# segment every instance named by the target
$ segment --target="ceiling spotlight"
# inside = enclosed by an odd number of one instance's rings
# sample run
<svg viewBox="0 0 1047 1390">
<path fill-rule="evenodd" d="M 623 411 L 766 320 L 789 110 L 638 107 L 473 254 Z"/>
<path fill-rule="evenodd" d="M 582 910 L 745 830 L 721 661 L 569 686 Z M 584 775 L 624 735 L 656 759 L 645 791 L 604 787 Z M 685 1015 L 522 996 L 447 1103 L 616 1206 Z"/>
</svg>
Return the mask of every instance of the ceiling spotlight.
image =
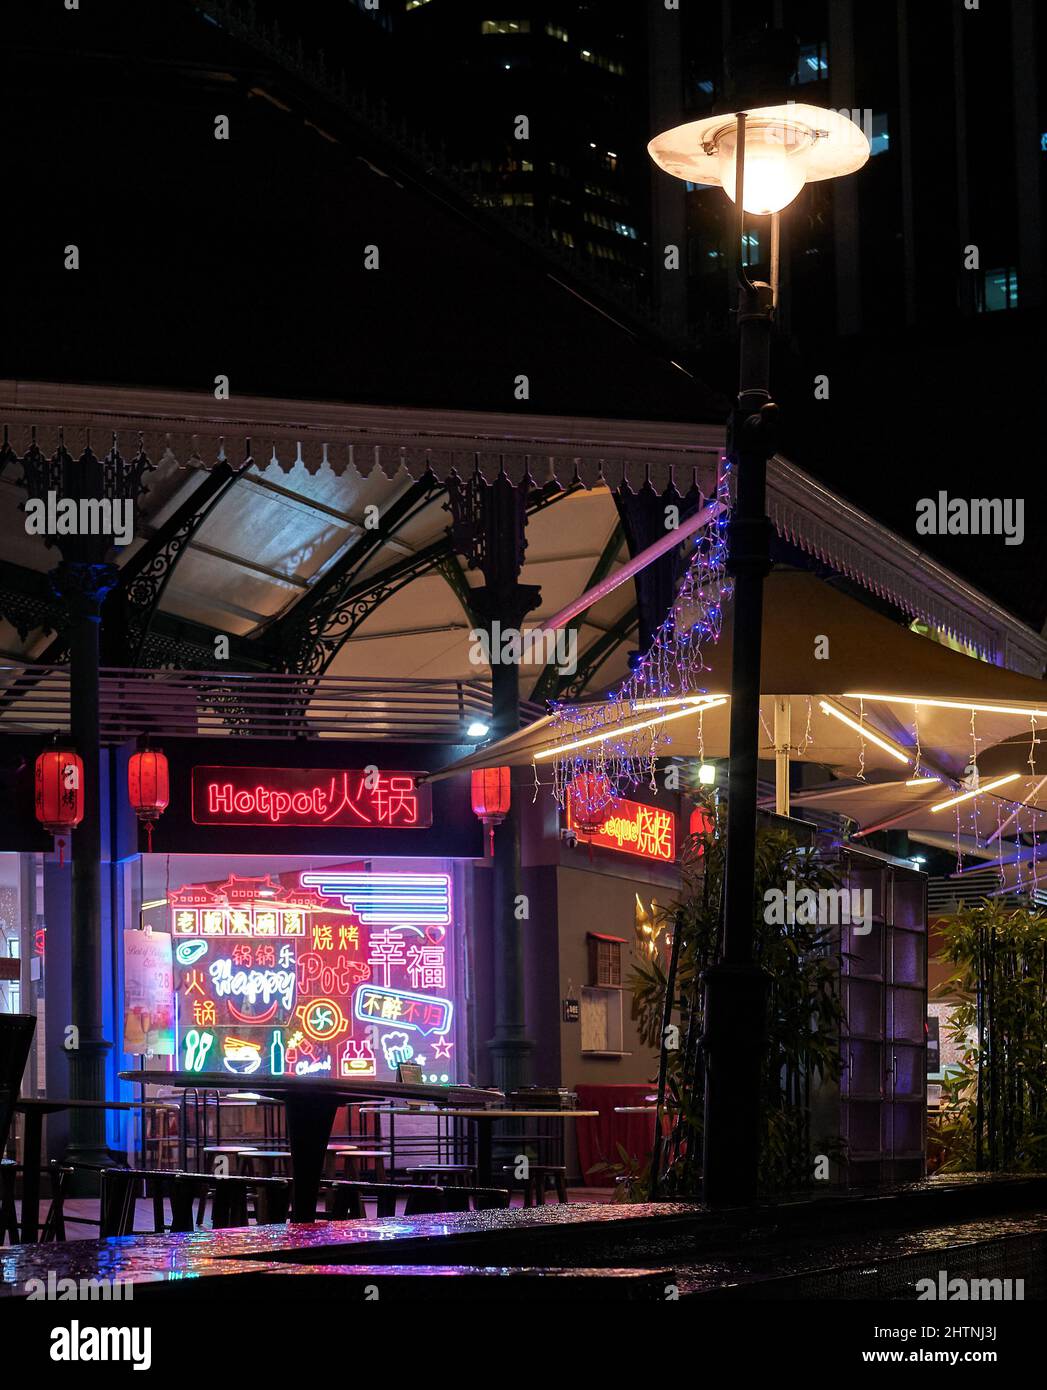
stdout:
<svg viewBox="0 0 1047 1390">
<path fill-rule="evenodd" d="M 702 763 L 698 770 L 699 782 L 703 785 L 711 785 L 715 783 L 716 779 L 716 765 L 708 763 Z"/>
<path fill-rule="evenodd" d="M 469 725 L 466 732 L 468 737 L 477 739 L 485 737 L 490 731 L 489 725 L 480 720 L 473 720 Z"/>
</svg>

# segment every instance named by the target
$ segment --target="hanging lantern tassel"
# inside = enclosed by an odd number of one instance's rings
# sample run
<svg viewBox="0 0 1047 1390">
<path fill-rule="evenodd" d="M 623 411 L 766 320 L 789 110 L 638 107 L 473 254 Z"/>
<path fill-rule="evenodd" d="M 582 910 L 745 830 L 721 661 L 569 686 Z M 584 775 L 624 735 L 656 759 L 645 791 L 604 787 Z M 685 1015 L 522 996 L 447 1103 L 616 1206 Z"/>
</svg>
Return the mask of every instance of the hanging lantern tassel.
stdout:
<svg viewBox="0 0 1047 1390">
<path fill-rule="evenodd" d="M 147 748 L 132 754 L 128 764 L 128 793 L 130 802 L 141 823 L 145 826 L 147 837 L 147 852 L 152 852 L 152 834 L 157 820 L 169 804 L 169 770 L 167 757 L 162 751 Z"/>
<path fill-rule="evenodd" d="M 506 767 L 473 770 L 471 777 L 471 798 L 473 811 L 488 828 L 488 856 L 494 858 L 494 826 L 502 822 L 510 808 L 510 769 Z"/>
<path fill-rule="evenodd" d="M 57 850 L 59 867 L 64 867 L 64 855 L 65 841 L 63 837 L 56 837 L 55 843 Z"/>
</svg>

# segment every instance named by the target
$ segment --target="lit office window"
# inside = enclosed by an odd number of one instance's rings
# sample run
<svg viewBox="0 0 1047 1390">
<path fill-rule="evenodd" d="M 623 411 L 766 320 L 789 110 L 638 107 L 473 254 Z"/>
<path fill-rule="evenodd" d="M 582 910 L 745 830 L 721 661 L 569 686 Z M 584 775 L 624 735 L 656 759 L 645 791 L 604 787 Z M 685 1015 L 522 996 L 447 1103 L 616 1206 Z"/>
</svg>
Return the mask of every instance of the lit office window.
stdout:
<svg viewBox="0 0 1047 1390">
<path fill-rule="evenodd" d="M 889 134 L 887 117 L 886 113 L 873 114 L 870 135 L 871 154 L 872 157 L 889 151 Z"/>
<path fill-rule="evenodd" d="M 545 31 L 548 36 L 561 41 L 565 43 L 569 42 L 569 36 L 566 30 L 559 26 L 548 22 L 545 27 Z"/>
<path fill-rule="evenodd" d="M 978 312 L 997 312 L 1016 308 L 1018 300 L 1017 271 L 1012 267 L 984 270 L 981 281 L 978 308 Z"/>
<path fill-rule="evenodd" d="M 825 80 L 828 76 L 828 44 L 823 42 L 801 46 L 795 77 L 796 84 L 800 85 Z"/>
<path fill-rule="evenodd" d="M 605 56 L 597 54 L 591 50 L 583 49 L 579 52 L 583 61 L 596 66 L 605 71 L 618 75 L 624 75 L 625 69 L 623 64 Z"/>
<path fill-rule="evenodd" d="M 758 263 L 760 259 L 760 237 L 758 233 L 745 233 L 742 238 L 744 263 L 747 267 Z"/>
<path fill-rule="evenodd" d="M 530 32 L 530 20 L 486 20 L 481 23 L 481 35 L 500 35 L 523 34 Z"/>
</svg>

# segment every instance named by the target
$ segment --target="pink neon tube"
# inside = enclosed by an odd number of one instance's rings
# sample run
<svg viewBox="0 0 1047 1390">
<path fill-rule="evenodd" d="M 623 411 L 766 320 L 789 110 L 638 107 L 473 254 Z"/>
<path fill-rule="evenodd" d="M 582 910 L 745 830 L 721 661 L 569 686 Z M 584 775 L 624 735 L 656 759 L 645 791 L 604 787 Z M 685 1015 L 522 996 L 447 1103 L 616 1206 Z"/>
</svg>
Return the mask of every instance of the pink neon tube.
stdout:
<svg viewBox="0 0 1047 1390">
<path fill-rule="evenodd" d="M 613 591 L 663 554 L 672 549 L 714 519 L 725 509 L 721 503 L 711 502 L 674 530 L 641 552 L 619 570 L 584 593 L 542 624 L 545 631 L 553 631 L 560 628 Z"/>
</svg>

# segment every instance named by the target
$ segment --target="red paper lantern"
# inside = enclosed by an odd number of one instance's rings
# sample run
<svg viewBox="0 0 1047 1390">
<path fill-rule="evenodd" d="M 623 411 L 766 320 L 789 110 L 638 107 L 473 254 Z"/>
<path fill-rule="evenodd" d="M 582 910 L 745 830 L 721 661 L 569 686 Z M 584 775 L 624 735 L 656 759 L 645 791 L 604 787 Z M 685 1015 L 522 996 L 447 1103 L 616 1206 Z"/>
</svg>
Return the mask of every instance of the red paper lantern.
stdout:
<svg viewBox="0 0 1047 1390">
<path fill-rule="evenodd" d="M 474 770 L 471 775 L 471 795 L 473 812 L 489 827 L 489 848 L 492 855 L 494 846 L 493 827 L 503 821 L 510 808 L 510 770 L 507 766 Z"/>
<path fill-rule="evenodd" d="M 155 823 L 169 804 L 169 770 L 166 755 L 160 750 L 145 749 L 132 754 L 128 766 L 128 789 L 129 799 L 138 818 L 146 826 L 148 851 L 152 851 L 152 834 Z"/>
<path fill-rule="evenodd" d="M 583 835 L 592 835 L 600 829 L 608 818 L 610 803 L 615 799 L 609 780 L 604 774 L 589 772 L 574 777 L 568 787 L 569 802 L 572 826 Z"/>
<path fill-rule="evenodd" d="M 689 832 L 691 836 L 703 836 L 713 832 L 715 825 L 715 820 L 711 814 L 701 807 L 697 807 L 690 813 L 689 824 Z M 704 844 L 700 843 L 697 850 L 699 858 L 704 852 Z"/>
<path fill-rule="evenodd" d="M 82 821 L 84 813 L 84 765 L 79 755 L 69 749 L 53 748 L 41 753 L 37 758 L 35 766 L 35 814 L 43 828 L 58 838 L 59 864 L 64 863 L 65 836 Z"/>
</svg>

